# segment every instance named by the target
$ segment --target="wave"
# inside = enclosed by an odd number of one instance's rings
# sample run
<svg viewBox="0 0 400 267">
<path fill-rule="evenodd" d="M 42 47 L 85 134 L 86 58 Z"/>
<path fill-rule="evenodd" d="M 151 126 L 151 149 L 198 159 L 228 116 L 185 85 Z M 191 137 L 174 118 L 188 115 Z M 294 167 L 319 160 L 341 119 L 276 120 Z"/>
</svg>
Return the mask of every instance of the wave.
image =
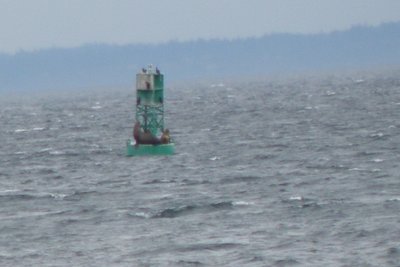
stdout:
<svg viewBox="0 0 400 267">
<path fill-rule="evenodd" d="M 186 205 L 174 208 L 168 208 L 160 211 L 152 217 L 155 218 L 174 218 L 200 212 L 211 212 L 220 210 L 229 209 L 233 208 L 235 205 L 240 206 L 236 203 L 231 201 L 223 201 L 225 202 L 208 203 L 210 204 L 200 205 Z"/>
<path fill-rule="evenodd" d="M 83 155 L 77 150 L 70 150 L 72 149 L 66 150 L 53 150 L 55 149 L 50 147 L 48 148 L 43 148 L 39 150 L 34 152 L 33 155 L 29 155 L 32 156 L 44 156 L 49 155 L 54 156 L 73 157 Z"/>
<path fill-rule="evenodd" d="M 231 203 L 233 204 L 231 205 L 236 206 L 246 206 L 255 205 L 255 203 L 253 202 L 239 201 L 235 201 Z"/>
<path fill-rule="evenodd" d="M 304 196 L 295 195 L 294 196 L 290 196 L 289 199 L 285 199 L 281 201 L 284 203 L 289 203 L 295 207 L 298 208 L 321 208 L 323 204 L 314 199 L 308 198 L 302 197 Z"/>
<path fill-rule="evenodd" d="M 41 192 L 24 191 L 18 190 L 3 190 L 5 191 L 0 191 L 0 199 L 5 200 L 26 200 L 41 199 L 45 198 L 60 199 L 64 199 L 67 195 L 59 193 Z"/>
<path fill-rule="evenodd" d="M 262 178 L 261 176 L 246 175 L 242 175 L 244 176 L 237 176 L 224 178 L 220 180 L 221 185 L 222 184 L 232 183 L 240 183 L 244 182 L 247 183 L 252 182 L 256 182 L 263 179 Z"/>
<path fill-rule="evenodd" d="M 28 218 L 37 217 L 49 216 L 60 215 L 66 213 L 66 211 L 62 211 L 30 211 L 29 212 L 25 211 L 16 211 L 15 213 L 6 215 L 2 215 L 0 216 L 1 220 L 11 220 Z"/>
<path fill-rule="evenodd" d="M 14 133 L 24 133 L 34 131 L 43 131 L 47 129 L 46 127 L 34 127 L 30 129 L 24 128 L 19 128 L 14 130 Z"/>
<path fill-rule="evenodd" d="M 201 213 L 213 212 L 217 211 L 233 209 L 235 207 L 246 207 L 254 204 L 254 202 L 240 201 L 225 201 L 213 203 L 210 203 L 202 205 L 185 205 L 177 207 L 163 209 L 155 213 L 147 210 L 141 210 L 133 212 L 128 212 L 127 216 L 138 218 L 145 219 L 174 218 L 184 216 L 192 214 Z"/>
<path fill-rule="evenodd" d="M 156 218 L 173 218 L 187 214 L 192 212 L 199 208 L 200 207 L 189 205 L 185 206 L 184 206 L 176 208 L 168 208 L 161 211 L 153 217 Z"/>
<path fill-rule="evenodd" d="M 147 219 L 151 218 L 153 216 L 149 213 L 143 212 L 136 212 L 132 214 L 128 214 L 129 216 L 134 217 L 140 218 Z"/>
<path fill-rule="evenodd" d="M 208 180 L 198 179 L 199 180 L 195 179 L 184 179 L 181 181 L 181 185 L 186 185 L 191 186 L 198 185 L 209 184 L 212 182 Z"/>
<path fill-rule="evenodd" d="M 386 253 L 388 257 L 390 257 L 399 258 L 400 256 L 400 249 L 397 247 L 391 247 L 387 249 L 387 253 Z"/>
<path fill-rule="evenodd" d="M 280 259 L 275 261 L 273 266 L 286 266 L 299 265 L 300 263 L 300 262 L 292 258 L 288 258 L 286 259 Z"/>
<path fill-rule="evenodd" d="M 20 133 L 27 132 L 30 130 L 26 129 L 17 129 L 13 131 L 16 133 Z"/>
<path fill-rule="evenodd" d="M 193 261 L 181 260 L 177 262 L 177 266 L 204 266 L 205 264 L 199 261 Z"/>
<path fill-rule="evenodd" d="M 41 192 L 39 192 L 28 190 L 4 190 L 0 192 L 0 200 L 24 200 L 47 199 L 61 200 L 70 201 L 74 201 L 79 200 L 88 195 L 95 194 L 99 191 L 77 191 L 68 194 L 64 193 Z M 55 177 L 58 178 L 60 177 Z"/>
<path fill-rule="evenodd" d="M 80 200 L 84 197 L 88 195 L 99 193 L 96 191 L 76 191 L 71 194 L 67 195 L 62 199 L 67 200 L 73 201 Z"/>
<path fill-rule="evenodd" d="M 173 180 L 167 179 L 154 179 L 152 180 L 143 182 L 144 185 L 159 184 L 171 183 L 175 183 L 176 182 L 172 179 Z"/>
<path fill-rule="evenodd" d="M 391 198 L 385 201 L 388 202 L 400 202 L 400 197 L 394 197 L 392 198 Z"/>
<path fill-rule="evenodd" d="M 231 249 L 236 248 L 245 244 L 240 243 L 226 242 L 221 242 L 223 243 L 207 243 L 193 244 L 180 248 L 177 249 L 178 251 L 183 252 L 190 252 L 204 250 L 208 250 L 212 251 L 219 250 Z"/>
<path fill-rule="evenodd" d="M 36 131 L 42 131 L 46 129 L 45 127 L 35 127 L 31 130 Z"/>
</svg>

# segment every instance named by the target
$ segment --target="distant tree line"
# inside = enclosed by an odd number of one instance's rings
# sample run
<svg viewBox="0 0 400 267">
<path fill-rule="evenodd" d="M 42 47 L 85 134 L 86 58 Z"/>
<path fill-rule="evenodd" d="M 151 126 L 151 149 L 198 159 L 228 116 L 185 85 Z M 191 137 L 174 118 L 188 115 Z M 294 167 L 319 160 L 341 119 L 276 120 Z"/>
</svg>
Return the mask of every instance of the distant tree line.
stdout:
<svg viewBox="0 0 400 267">
<path fill-rule="evenodd" d="M 15 90 L 65 89 L 83 87 L 99 87 L 133 85 L 136 72 L 149 63 L 159 66 L 169 80 L 185 80 L 244 75 L 266 75 L 276 73 L 284 74 L 298 71 L 352 69 L 385 66 L 400 66 L 400 22 L 383 24 L 377 27 L 358 26 L 346 31 L 306 35 L 294 34 L 274 34 L 256 38 L 229 40 L 199 40 L 188 42 L 172 42 L 155 45 L 127 45 L 123 46 L 96 44 L 67 49 L 55 48 L 32 52 L 20 52 L 14 55 L 0 54 L 0 91 Z"/>
</svg>

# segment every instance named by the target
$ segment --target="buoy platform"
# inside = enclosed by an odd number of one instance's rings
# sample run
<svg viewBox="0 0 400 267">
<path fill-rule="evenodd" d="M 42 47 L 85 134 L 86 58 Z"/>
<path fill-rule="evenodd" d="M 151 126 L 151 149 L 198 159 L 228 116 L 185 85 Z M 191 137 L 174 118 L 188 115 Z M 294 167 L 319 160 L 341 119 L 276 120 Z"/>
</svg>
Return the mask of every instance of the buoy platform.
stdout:
<svg viewBox="0 0 400 267">
<path fill-rule="evenodd" d="M 165 155 L 165 156 L 169 155 L 173 155 L 175 152 L 175 146 L 173 143 L 156 145 L 152 145 L 142 144 L 136 145 L 134 141 L 130 139 L 127 142 L 127 150 L 126 152 L 127 156 L 144 156 Z"/>
</svg>

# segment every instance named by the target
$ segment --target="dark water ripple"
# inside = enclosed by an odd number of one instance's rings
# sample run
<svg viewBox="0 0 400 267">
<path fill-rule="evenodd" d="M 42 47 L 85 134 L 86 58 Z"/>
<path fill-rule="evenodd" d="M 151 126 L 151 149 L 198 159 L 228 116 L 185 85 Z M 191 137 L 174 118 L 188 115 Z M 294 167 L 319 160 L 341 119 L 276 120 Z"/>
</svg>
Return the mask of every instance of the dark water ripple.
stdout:
<svg viewBox="0 0 400 267">
<path fill-rule="evenodd" d="M 399 266 L 400 258 L 399 234 L 400 210 L 399 162 L 400 124 L 398 118 L 400 106 L 400 80 L 397 72 L 300 78 L 283 80 L 228 83 L 223 86 L 201 85 L 166 89 L 166 121 L 176 143 L 177 154 L 171 157 L 126 158 L 123 146 L 132 133 L 134 90 L 86 91 L 71 96 L 43 94 L 30 97 L 19 95 L 1 98 L 0 118 L 2 123 L 0 150 L 0 266 Z"/>
</svg>

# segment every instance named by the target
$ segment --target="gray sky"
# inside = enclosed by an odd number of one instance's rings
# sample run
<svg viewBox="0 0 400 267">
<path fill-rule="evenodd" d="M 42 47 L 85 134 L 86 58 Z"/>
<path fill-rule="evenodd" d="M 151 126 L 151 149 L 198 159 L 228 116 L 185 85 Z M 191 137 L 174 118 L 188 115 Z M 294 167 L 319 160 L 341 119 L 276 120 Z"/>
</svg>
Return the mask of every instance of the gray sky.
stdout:
<svg viewBox="0 0 400 267">
<path fill-rule="evenodd" d="M 384 22 L 400 21 L 400 0 L 151 0 L 10 0 L 0 0 L 0 52 L 14 53 L 20 50 L 33 50 L 54 47 L 72 47 L 92 43 L 124 44 L 137 43 L 157 43 L 175 40 L 181 41 L 201 39 L 222 38 L 227 39 L 256 36 L 273 33 L 287 32 L 292 33 L 313 33 L 347 29 L 355 25 L 378 25 Z"/>
</svg>

